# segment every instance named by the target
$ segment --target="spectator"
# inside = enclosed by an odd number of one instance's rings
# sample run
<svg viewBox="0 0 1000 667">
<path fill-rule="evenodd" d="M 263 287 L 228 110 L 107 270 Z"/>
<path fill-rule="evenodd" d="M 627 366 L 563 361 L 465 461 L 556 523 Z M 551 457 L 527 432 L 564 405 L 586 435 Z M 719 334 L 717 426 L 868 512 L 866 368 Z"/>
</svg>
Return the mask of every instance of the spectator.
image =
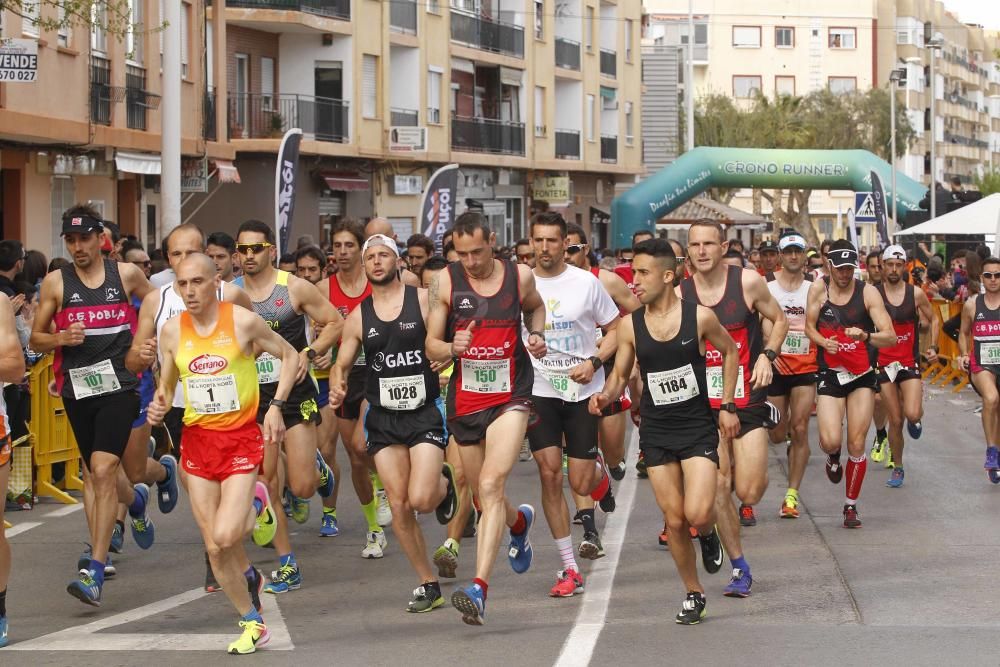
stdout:
<svg viewBox="0 0 1000 667">
<path fill-rule="evenodd" d="M 524 264 L 533 269 L 535 266 L 535 255 L 533 247 L 529 239 L 523 238 L 516 242 L 515 247 L 515 256 L 518 264 Z"/>
<path fill-rule="evenodd" d="M 23 268 L 21 274 L 25 281 L 38 287 L 47 272 L 47 260 L 44 254 L 36 250 L 28 250 L 25 254 L 25 258 Z"/>
<path fill-rule="evenodd" d="M 54 271 L 59 270 L 67 266 L 72 266 L 71 262 L 65 258 L 57 257 L 52 259 L 49 263 L 47 272 L 50 273 Z"/>
<path fill-rule="evenodd" d="M 0 241 L 0 290 L 13 300 L 16 294 L 14 286 L 14 278 L 22 269 L 26 254 L 21 243 L 15 240 Z M 14 305 L 15 314 L 18 306 Z"/>
</svg>

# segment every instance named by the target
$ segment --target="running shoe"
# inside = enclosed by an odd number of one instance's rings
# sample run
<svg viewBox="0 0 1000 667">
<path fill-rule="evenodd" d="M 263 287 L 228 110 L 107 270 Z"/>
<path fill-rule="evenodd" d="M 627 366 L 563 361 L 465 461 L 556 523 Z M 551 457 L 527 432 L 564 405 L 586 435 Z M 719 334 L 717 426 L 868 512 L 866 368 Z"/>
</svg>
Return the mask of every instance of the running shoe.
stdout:
<svg viewBox="0 0 1000 667">
<path fill-rule="evenodd" d="M 242 635 L 235 641 L 229 644 L 228 649 L 228 653 L 234 655 L 244 655 L 254 653 L 257 649 L 265 646 L 270 641 L 270 635 L 266 626 L 261 622 L 253 620 L 249 621 L 240 620 L 239 625 L 243 630 Z"/>
<path fill-rule="evenodd" d="M 908 432 L 912 439 L 919 439 L 922 434 L 922 423 L 918 421 L 919 422 L 911 422 L 907 421 L 907 426 Z"/>
<path fill-rule="evenodd" d="M 843 522 L 844 527 L 849 529 L 860 528 L 862 524 L 855 504 L 845 504 L 843 509 L 844 523 Z"/>
<path fill-rule="evenodd" d="M 585 532 L 584 536 L 579 548 L 578 554 L 581 559 L 590 560 L 596 560 L 605 556 L 605 553 L 598 532 Z"/>
<path fill-rule="evenodd" d="M 887 469 L 892 469 L 895 467 L 895 463 L 892 457 L 891 447 L 886 447 L 886 456 L 884 466 Z"/>
<path fill-rule="evenodd" d="M 389 502 L 385 490 L 383 489 L 375 492 L 378 501 L 377 508 L 377 521 L 380 526 L 386 527 L 392 524 L 392 514 Z"/>
<path fill-rule="evenodd" d="M 988 446 L 986 450 L 986 455 L 984 467 L 987 471 L 996 471 L 1000 470 L 1000 449 L 995 446 Z"/>
<path fill-rule="evenodd" d="M 658 537 L 658 545 L 669 549 L 669 532 L 666 523 Z"/>
<path fill-rule="evenodd" d="M 892 488 L 899 488 L 903 485 L 904 479 L 904 469 L 901 467 L 895 467 L 892 471 L 890 478 L 886 483 L 886 486 Z"/>
<path fill-rule="evenodd" d="M 988 477 L 990 481 L 994 484 L 1000 484 L 1000 471 L 991 470 L 987 471 Z"/>
<path fill-rule="evenodd" d="M 744 503 L 740 505 L 739 512 L 740 524 L 744 527 L 752 527 L 756 525 L 757 519 L 753 507 L 750 505 Z"/>
<path fill-rule="evenodd" d="M 435 550 L 433 557 L 433 563 L 437 566 L 439 577 L 444 578 L 454 578 L 456 574 L 458 562 L 458 552 L 454 550 L 447 544 L 444 544 Z"/>
<path fill-rule="evenodd" d="M 0 616 L 0 649 L 8 644 L 8 622 L 6 616 Z"/>
<path fill-rule="evenodd" d="M 286 487 L 284 492 L 285 494 L 285 501 L 290 509 L 289 517 L 299 524 L 303 524 L 308 521 L 310 514 L 310 504 L 308 499 L 303 499 L 296 496 Z"/>
<path fill-rule="evenodd" d="M 474 583 L 453 592 L 451 599 L 452 606 L 462 613 L 462 619 L 466 624 L 471 625 L 481 626 L 485 624 L 485 598 L 481 588 Z"/>
<path fill-rule="evenodd" d="M 262 613 L 263 609 L 260 597 L 260 593 L 263 591 L 266 581 L 262 573 L 255 567 L 251 566 L 254 573 L 254 580 L 247 580 L 247 586 L 251 599 L 252 604 L 258 613 Z"/>
<path fill-rule="evenodd" d="M 699 623 L 706 617 L 706 599 L 703 594 L 696 592 L 689 592 L 682 604 L 682 610 L 675 616 L 675 622 L 684 625 L 694 625 Z"/>
<path fill-rule="evenodd" d="M 446 480 L 446 495 L 436 509 L 436 518 L 441 525 L 447 525 L 454 516 L 458 508 L 458 504 L 457 487 L 455 479 L 455 472 L 452 464 L 445 462 L 442 469 L 442 473 Z"/>
<path fill-rule="evenodd" d="M 733 568 L 731 578 L 724 590 L 724 595 L 728 597 L 746 598 L 751 595 L 752 582 L 752 578 L 749 572 L 745 572 L 739 568 Z"/>
<path fill-rule="evenodd" d="M 166 514 L 171 512 L 175 507 L 179 496 L 177 478 L 177 471 L 178 467 L 175 457 L 169 454 L 164 454 L 159 460 L 166 470 L 166 478 L 161 482 L 157 482 L 157 492 L 158 507 L 161 514 Z"/>
<path fill-rule="evenodd" d="M 90 562 L 92 558 L 92 552 L 91 547 L 88 543 L 85 550 L 78 559 L 77 568 L 79 570 L 86 570 L 90 568 Z M 106 558 L 105 563 L 105 579 L 114 577 L 117 573 L 116 569 L 109 554 Z"/>
<path fill-rule="evenodd" d="M 298 590 L 301 586 L 302 580 L 300 571 L 296 562 L 291 562 L 282 566 L 277 570 L 271 572 L 271 581 L 267 583 L 263 586 L 263 592 L 277 595 L 293 590 Z"/>
<path fill-rule="evenodd" d="M 123 550 L 124 540 L 124 524 L 116 521 L 113 531 L 109 547 L 109 552 L 117 554 L 121 554 Z"/>
<path fill-rule="evenodd" d="M 67 592 L 74 597 L 87 604 L 96 607 L 100 607 L 101 601 L 102 587 L 94 578 L 92 570 L 82 569 L 79 572 L 78 579 L 73 580 L 67 587 Z"/>
<path fill-rule="evenodd" d="M 134 486 L 134 493 L 142 496 L 143 500 L 143 512 L 142 516 L 138 517 L 129 516 L 131 527 L 131 531 L 135 542 L 142 549 L 148 549 L 153 545 L 155 538 L 155 533 L 153 524 L 148 515 L 148 508 L 149 490 L 146 484 L 141 483 Z"/>
<path fill-rule="evenodd" d="M 413 613 L 425 613 L 441 606 L 445 603 L 439 589 L 431 586 L 421 585 L 413 591 L 412 597 L 407 607 L 407 611 Z"/>
<path fill-rule="evenodd" d="M 830 482 L 834 484 L 839 484 L 843 476 L 843 467 L 841 464 L 839 459 L 834 459 L 828 456 L 825 464 L 826 474 Z"/>
<path fill-rule="evenodd" d="M 317 493 L 324 498 L 329 497 L 333 492 L 335 484 L 335 477 L 332 470 L 322 457 L 321 453 L 317 449 L 316 456 L 316 463 L 319 473 L 319 482 L 317 488 Z"/>
<path fill-rule="evenodd" d="M 583 512 L 582 510 L 578 510 L 573 517 L 572 522 L 575 525 L 582 525 L 582 518 Z"/>
<path fill-rule="evenodd" d="M 638 478 L 643 479 L 648 478 L 647 468 L 646 464 L 644 460 L 644 456 L 642 452 L 640 452 L 635 466 L 637 473 Z"/>
<path fill-rule="evenodd" d="M 532 460 L 533 456 L 530 447 L 529 442 L 527 438 L 525 438 L 522 443 L 518 458 L 520 462 L 526 462 Z"/>
<path fill-rule="evenodd" d="M 263 482 L 257 481 L 255 487 L 255 492 L 254 496 L 255 500 L 259 501 L 262 507 L 261 511 L 257 514 L 252 534 L 252 540 L 257 545 L 263 547 L 271 543 L 276 534 L 277 528 L 277 523 L 275 514 L 271 505 L 268 490 L 266 486 Z"/>
<path fill-rule="evenodd" d="M 472 538 L 476 536 L 477 532 L 477 526 L 479 521 L 480 515 L 479 509 L 478 509 L 473 502 L 473 506 L 469 514 L 462 536 L 464 538 Z"/>
<path fill-rule="evenodd" d="M 705 536 L 698 536 L 702 554 L 703 565 L 706 571 L 710 574 L 714 574 L 720 570 L 724 561 L 725 555 L 724 549 L 718 532 L 717 527 L 713 526 L 712 532 Z"/>
<path fill-rule="evenodd" d="M 328 512 L 324 511 L 321 521 L 321 527 L 319 532 L 319 536 L 324 537 L 333 537 L 339 535 L 339 530 L 337 518 L 335 513 Z"/>
<path fill-rule="evenodd" d="M 782 504 L 779 516 L 781 518 L 792 519 L 799 518 L 798 499 L 795 497 L 790 495 L 786 495 Z"/>
<path fill-rule="evenodd" d="M 568 456 L 565 452 L 562 455 L 562 471 L 564 476 L 568 476 Z"/>
<path fill-rule="evenodd" d="M 222 590 L 222 586 L 216 580 L 207 551 L 205 554 L 206 573 L 204 589 L 208 593 L 217 592 Z"/>
<path fill-rule="evenodd" d="M 605 494 L 598 503 L 602 511 L 607 514 L 613 513 L 616 508 L 616 500 L 614 496 L 612 487 L 609 480 L 609 485 Z"/>
<path fill-rule="evenodd" d="M 524 515 L 526 527 L 522 534 L 516 535 L 511 532 L 508 555 L 511 566 L 515 573 L 524 573 L 529 569 L 532 561 L 532 548 L 529 539 L 529 535 L 534 519 L 534 508 L 528 504 L 523 504 L 518 507 L 518 512 Z"/>
<path fill-rule="evenodd" d="M 291 495 L 289 489 L 285 487 L 282 494 L 282 508 L 284 513 L 286 517 L 291 518 L 292 516 L 292 508 L 290 500 Z"/>
<path fill-rule="evenodd" d="M 569 568 L 559 572 L 557 575 L 557 582 L 550 591 L 550 597 L 571 597 L 576 594 L 584 592 L 584 581 L 581 575 L 575 569 Z"/>
<path fill-rule="evenodd" d="M 371 531 L 367 533 L 367 542 L 362 552 L 363 558 L 370 559 L 381 559 L 384 555 L 384 550 L 387 546 L 387 542 L 384 531 Z"/>
<path fill-rule="evenodd" d="M 889 446 L 887 437 L 879 439 L 877 433 L 872 444 L 869 458 L 874 462 L 879 463 L 883 462 L 886 456 L 886 452 L 889 451 Z"/>
<path fill-rule="evenodd" d="M 621 481 L 624 477 L 627 471 L 627 468 L 623 459 L 617 466 L 609 468 L 609 472 L 612 478 L 616 481 Z"/>
</svg>

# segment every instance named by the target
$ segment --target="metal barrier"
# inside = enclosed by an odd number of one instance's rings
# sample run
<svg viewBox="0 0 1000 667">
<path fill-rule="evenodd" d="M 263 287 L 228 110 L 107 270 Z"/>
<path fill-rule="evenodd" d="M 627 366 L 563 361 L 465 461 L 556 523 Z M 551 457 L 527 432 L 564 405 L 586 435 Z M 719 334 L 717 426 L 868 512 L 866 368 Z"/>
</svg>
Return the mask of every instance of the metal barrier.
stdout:
<svg viewBox="0 0 1000 667">
<path fill-rule="evenodd" d="M 52 355 L 47 355 L 33 366 L 29 374 L 29 381 L 31 400 L 31 418 L 28 428 L 34 439 L 33 448 L 36 486 L 35 495 L 50 497 L 67 504 L 75 504 L 79 502 L 66 492 L 71 490 L 82 491 L 83 485 L 80 475 L 80 455 L 76 441 L 66 415 L 62 399 L 49 393 L 48 386 L 54 379 Z M 52 465 L 58 463 L 65 463 L 65 473 L 58 485 L 53 482 Z"/>
</svg>

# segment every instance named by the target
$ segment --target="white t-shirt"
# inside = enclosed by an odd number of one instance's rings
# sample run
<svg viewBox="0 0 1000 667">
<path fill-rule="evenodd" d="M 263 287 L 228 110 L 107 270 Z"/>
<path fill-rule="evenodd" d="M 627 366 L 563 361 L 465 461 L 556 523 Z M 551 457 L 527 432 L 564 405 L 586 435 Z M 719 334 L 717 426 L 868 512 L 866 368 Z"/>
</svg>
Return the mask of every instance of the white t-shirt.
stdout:
<svg viewBox="0 0 1000 667">
<path fill-rule="evenodd" d="M 568 378 L 569 370 L 597 353 L 597 329 L 614 321 L 619 315 L 618 308 L 598 279 L 591 272 L 568 266 L 560 276 L 548 278 L 535 275 L 536 287 L 545 305 L 546 311 L 545 333 L 548 352 L 542 359 L 531 358 L 534 371 L 533 396 L 559 398 L 571 402 L 583 401 L 602 389 L 605 378 L 603 369 L 597 369 L 590 384 L 581 386 Z M 522 337 L 527 345 L 528 331 L 522 325 Z"/>
<path fill-rule="evenodd" d="M 152 275 L 149 280 L 152 286 L 158 288 L 165 286 L 163 285 L 171 284 L 175 281 L 176 275 L 173 269 L 168 267 L 162 271 Z"/>
</svg>

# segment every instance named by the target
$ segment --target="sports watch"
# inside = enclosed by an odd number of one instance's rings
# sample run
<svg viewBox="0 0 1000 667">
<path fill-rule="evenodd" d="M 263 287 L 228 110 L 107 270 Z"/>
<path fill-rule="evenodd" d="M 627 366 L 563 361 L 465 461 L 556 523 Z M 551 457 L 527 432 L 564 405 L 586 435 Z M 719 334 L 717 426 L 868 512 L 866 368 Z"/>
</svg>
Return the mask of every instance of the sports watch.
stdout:
<svg viewBox="0 0 1000 667">
<path fill-rule="evenodd" d="M 778 355 L 774 350 L 769 349 L 765 348 L 762 353 L 767 357 L 770 362 L 774 362 Z"/>
<path fill-rule="evenodd" d="M 603 365 L 603 362 L 600 357 L 595 355 L 588 358 L 588 359 L 593 365 L 595 371 L 600 369 Z"/>
<path fill-rule="evenodd" d="M 720 410 L 723 410 L 727 412 L 733 413 L 737 413 L 737 406 L 733 401 L 728 403 L 722 403 L 720 406 Z"/>
<path fill-rule="evenodd" d="M 280 409 L 284 408 L 286 404 L 286 400 L 276 399 L 272 399 L 269 404 L 269 408 L 272 407 L 276 407 Z"/>
<path fill-rule="evenodd" d="M 316 351 L 308 346 L 303 349 L 306 353 L 308 360 L 312 361 L 318 356 Z"/>
</svg>

